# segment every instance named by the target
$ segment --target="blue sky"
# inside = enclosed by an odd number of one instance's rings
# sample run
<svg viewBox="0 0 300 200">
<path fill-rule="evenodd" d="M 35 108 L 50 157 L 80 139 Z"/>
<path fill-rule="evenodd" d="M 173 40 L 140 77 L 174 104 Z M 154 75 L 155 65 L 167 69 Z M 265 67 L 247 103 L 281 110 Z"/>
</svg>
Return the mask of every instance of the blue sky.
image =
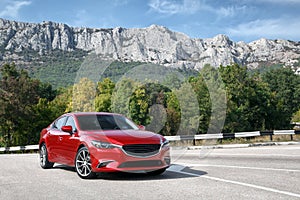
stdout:
<svg viewBox="0 0 300 200">
<path fill-rule="evenodd" d="M 296 41 L 300 41 L 300 0 L 0 0 L 0 18 L 26 22 L 33 22 L 52 21 L 69 24 L 69 26 L 99 28 L 112 28 L 116 27 L 133 28 L 143 28 L 155 24 L 164 26 L 174 31 L 182 32 L 193 38 L 210 38 L 220 34 L 224 34 L 234 41 L 241 41 L 250 42 L 261 38 L 276 39 L 286 39 Z"/>
</svg>

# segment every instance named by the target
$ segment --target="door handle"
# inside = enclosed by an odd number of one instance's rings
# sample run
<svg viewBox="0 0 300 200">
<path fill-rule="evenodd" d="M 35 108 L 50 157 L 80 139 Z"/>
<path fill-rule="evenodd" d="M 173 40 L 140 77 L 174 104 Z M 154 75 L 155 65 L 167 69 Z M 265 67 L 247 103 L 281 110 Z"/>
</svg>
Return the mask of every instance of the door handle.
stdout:
<svg viewBox="0 0 300 200">
<path fill-rule="evenodd" d="M 63 137 L 59 136 L 59 141 L 62 141 Z"/>
</svg>

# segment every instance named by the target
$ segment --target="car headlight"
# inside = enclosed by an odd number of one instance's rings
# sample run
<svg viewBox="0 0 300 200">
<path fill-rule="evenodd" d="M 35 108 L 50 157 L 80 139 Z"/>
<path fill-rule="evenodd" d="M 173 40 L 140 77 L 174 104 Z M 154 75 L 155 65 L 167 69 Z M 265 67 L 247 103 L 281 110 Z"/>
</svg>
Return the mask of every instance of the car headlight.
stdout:
<svg viewBox="0 0 300 200">
<path fill-rule="evenodd" d="M 119 145 L 112 144 L 107 142 L 97 141 L 93 141 L 91 142 L 92 144 L 93 145 L 98 148 L 105 149 L 119 148 Z"/>
</svg>

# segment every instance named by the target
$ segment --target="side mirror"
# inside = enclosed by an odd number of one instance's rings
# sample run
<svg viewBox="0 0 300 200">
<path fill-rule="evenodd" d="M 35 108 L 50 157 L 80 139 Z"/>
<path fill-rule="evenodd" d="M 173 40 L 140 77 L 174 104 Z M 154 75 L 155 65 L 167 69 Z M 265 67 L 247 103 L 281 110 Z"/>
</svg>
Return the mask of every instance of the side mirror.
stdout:
<svg viewBox="0 0 300 200">
<path fill-rule="evenodd" d="M 62 126 L 61 130 L 68 133 L 73 134 L 73 127 L 71 126 Z"/>
<path fill-rule="evenodd" d="M 141 125 L 138 125 L 139 130 L 145 130 L 146 129 L 145 126 Z"/>
</svg>

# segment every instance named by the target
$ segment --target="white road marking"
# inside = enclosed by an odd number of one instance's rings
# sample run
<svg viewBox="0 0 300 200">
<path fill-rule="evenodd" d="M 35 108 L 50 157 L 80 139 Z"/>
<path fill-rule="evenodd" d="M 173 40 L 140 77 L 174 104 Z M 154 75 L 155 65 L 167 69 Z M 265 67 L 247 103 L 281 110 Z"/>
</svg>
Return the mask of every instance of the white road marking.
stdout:
<svg viewBox="0 0 300 200">
<path fill-rule="evenodd" d="M 210 152 L 205 154 L 207 154 L 207 156 L 237 156 L 241 157 L 246 156 L 265 157 L 296 157 L 294 158 L 299 157 L 300 159 L 300 155 L 294 155 L 288 154 L 290 155 L 282 154 L 263 154 L 259 153 L 255 154 L 248 154 L 244 153 L 238 154 L 222 153 L 218 153 Z M 201 153 L 201 150 L 198 151 L 200 152 L 186 152 L 187 155 L 199 155 L 200 157 Z M 173 153 L 171 154 L 174 156 L 179 154 Z"/>
<path fill-rule="evenodd" d="M 258 189 L 263 190 L 280 194 L 282 194 L 286 195 L 300 198 L 300 194 L 284 191 L 271 188 L 262 186 L 255 185 L 241 182 L 237 181 L 228 180 L 215 177 L 207 176 L 208 175 L 204 175 L 200 177 L 203 178 L 219 181 L 233 184 L 240 185 L 244 186 Z"/>
<path fill-rule="evenodd" d="M 179 172 L 185 168 L 186 168 L 186 166 L 178 164 L 173 164 L 167 169 L 168 171 Z"/>
<path fill-rule="evenodd" d="M 282 154 L 259 154 L 261 153 L 253 154 L 243 154 L 245 153 L 238 154 L 234 154 L 218 153 L 210 153 L 209 155 L 225 156 L 248 156 L 263 157 L 300 157 L 300 155 L 291 155 L 289 154 L 290 155 Z"/>
<path fill-rule="evenodd" d="M 282 146 L 280 147 L 276 146 L 276 150 L 281 150 L 279 149 L 286 150 L 299 150 L 300 148 L 299 146 L 294 147 L 296 146 Z M 261 147 L 261 150 L 274 150 L 274 148 L 268 147 Z"/>
<path fill-rule="evenodd" d="M 229 180 L 215 177 L 213 177 L 205 175 L 202 175 L 181 171 L 186 167 L 182 165 L 173 165 L 167 170 L 169 171 L 176 172 L 182 174 L 191 176 L 204 178 L 217 181 L 239 185 L 258 189 L 276 193 L 300 198 L 300 194 L 290 192 L 279 190 L 272 188 L 245 183 L 242 182 Z"/>
<path fill-rule="evenodd" d="M 254 167 L 239 166 L 225 165 L 219 165 L 203 164 L 193 164 L 181 163 L 177 163 L 175 164 L 184 165 L 190 167 L 213 167 L 226 168 L 243 169 L 260 170 L 274 171 L 278 171 L 295 172 L 300 172 L 300 170 L 294 169 L 288 169 L 274 168 L 270 168 Z"/>
<path fill-rule="evenodd" d="M 186 166 L 179 165 L 175 164 L 174 166 L 174 164 L 170 166 L 167 170 L 168 171 L 179 173 L 191 176 L 200 177 L 201 175 L 191 173 L 182 171 L 185 167 L 186 169 Z"/>
</svg>

